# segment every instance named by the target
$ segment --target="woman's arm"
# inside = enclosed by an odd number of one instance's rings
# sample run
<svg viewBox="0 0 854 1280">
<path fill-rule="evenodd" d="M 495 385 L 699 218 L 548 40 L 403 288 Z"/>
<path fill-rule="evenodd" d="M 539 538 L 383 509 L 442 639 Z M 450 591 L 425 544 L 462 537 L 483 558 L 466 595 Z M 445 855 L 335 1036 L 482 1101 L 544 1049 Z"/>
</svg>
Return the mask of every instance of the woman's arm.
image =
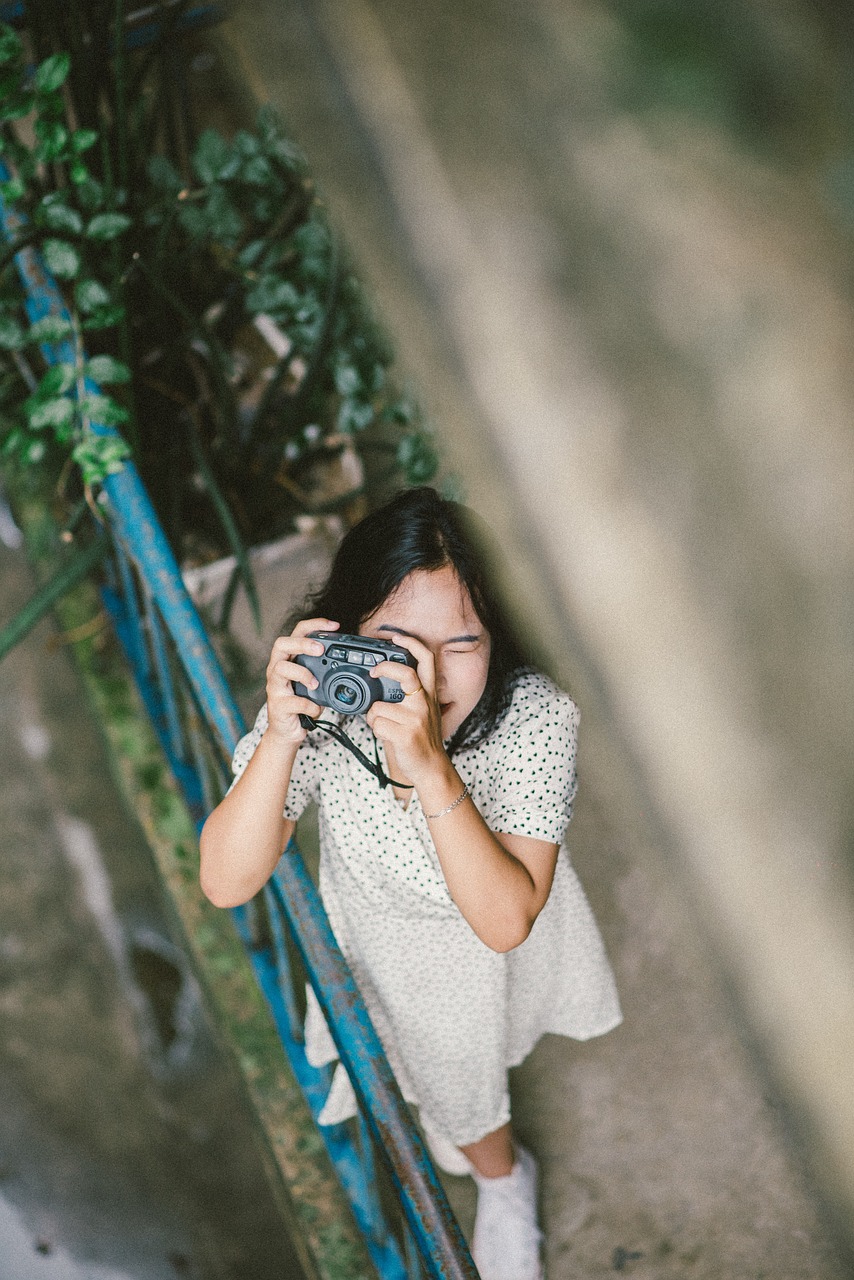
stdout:
<svg viewBox="0 0 854 1280">
<path fill-rule="evenodd" d="M 262 888 L 272 873 L 293 832 L 295 824 L 282 818 L 293 764 L 299 744 L 280 743 L 267 731 L 264 735 L 239 781 L 207 819 L 200 840 L 200 881 L 203 892 L 217 907 L 232 907 L 246 902 Z"/>
<path fill-rule="evenodd" d="M 325 619 L 300 621 L 292 635 L 276 639 L 267 670 L 267 729 L 239 781 L 206 820 L 201 837 L 200 883 L 206 896 L 218 907 L 231 907 L 247 901 L 267 882 L 293 831 L 294 823 L 282 817 L 294 762 L 306 732 L 299 720 L 300 713 L 317 717 L 322 709 L 316 704 L 293 693 L 295 679 L 314 689 L 318 682 L 308 670 L 290 660 L 298 654 L 322 653 L 324 647 L 307 636 L 310 631 L 335 629 L 338 624 Z"/>
<path fill-rule="evenodd" d="M 451 897 L 479 938 L 494 951 L 508 952 L 526 939 L 550 893 L 559 845 L 520 835 L 493 833 L 470 798 L 435 819 L 430 814 L 439 814 L 459 796 L 465 786 L 446 754 L 447 767 L 440 760 L 435 771 L 424 775 L 417 787 Z"/>
<path fill-rule="evenodd" d="M 418 792 L 451 897 L 479 938 L 493 950 L 507 952 L 525 940 L 550 893 L 559 845 L 521 835 L 492 833 L 470 797 L 450 808 L 464 790 L 463 782 L 444 749 L 441 727 L 441 712 L 435 691 L 435 663 L 431 650 L 411 637 L 394 636 L 394 641 L 411 650 L 418 662 L 417 678 L 421 688 L 412 688 L 401 703 L 376 702 L 366 716 L 374 732 L 384 743 L 391 772 L 410 781 Z M 389 674 L 405 683 L 400 666 L 375 667 L 375 674 Z"/>
</svg>

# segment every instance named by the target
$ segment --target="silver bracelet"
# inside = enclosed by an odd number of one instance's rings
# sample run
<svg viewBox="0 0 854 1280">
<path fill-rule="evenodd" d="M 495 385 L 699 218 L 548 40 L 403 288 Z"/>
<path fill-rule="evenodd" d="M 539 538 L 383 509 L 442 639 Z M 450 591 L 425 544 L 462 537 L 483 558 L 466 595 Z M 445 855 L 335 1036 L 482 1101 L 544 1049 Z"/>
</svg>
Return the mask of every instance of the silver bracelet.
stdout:
<svg viewBox="0 0 854 1280">
<path fill-rule="evenodd" d="M 469 786 L 465 785 L 463 790 L 459 796 L 449 805 L 437 813 L 433 814 L 424 814 L 428 820 L 436 819 L 449 813 L 465 800 L 470 794 Z"/>
</svg>

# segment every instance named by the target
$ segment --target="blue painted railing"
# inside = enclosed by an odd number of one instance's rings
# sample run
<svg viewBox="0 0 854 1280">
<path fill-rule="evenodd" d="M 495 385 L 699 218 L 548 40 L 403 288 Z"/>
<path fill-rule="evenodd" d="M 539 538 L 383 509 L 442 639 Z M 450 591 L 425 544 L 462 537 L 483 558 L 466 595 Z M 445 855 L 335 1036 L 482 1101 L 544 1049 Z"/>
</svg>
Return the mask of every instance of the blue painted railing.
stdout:
<svg viewBox="0 0 854 1280">
<path fill-rule="evenodd" d="M 293 841 L 264 893 L 273 945 L 258 945 L 252 909 L 238 909 L 234 915 L 259 982 L 271 1008 L 286 1052 L 316 1120 L 328 1087 L 328 1072 L 308 1064 L 295 991 L 300 976 L 293 972 L 286 937 L 288 931 L 324 1013 L 361 1107 L 354 1139 L 348 1126 L 318 1126 L 382 1280 L 477 1280 L 477 1272 L 427 1152 L 398 1087 L 350 971 L 337 944 L 315 886 Z M 223 793 L 231 754 L 244 728 L 241 716 L 135 466 L 130 464 L 104 482 L 105 514 L 114 548 L 101 594 L 166 757 L 198 826 Z M 14 259 L 26 291 L 30 322 L 47 315 L 69 318 L 62 296 L 34 249 L 25 248 Z M 377 1191 L 374 1151 L 378 1149 L 396 1189 L 400 1222 L 389 1221 Z M 0 201 L 3 238 L 12 244 L 20 231 L 20 218 Z M 41 348 L 46 363 L 76 360 L 70 342 Z"/>
</svg>

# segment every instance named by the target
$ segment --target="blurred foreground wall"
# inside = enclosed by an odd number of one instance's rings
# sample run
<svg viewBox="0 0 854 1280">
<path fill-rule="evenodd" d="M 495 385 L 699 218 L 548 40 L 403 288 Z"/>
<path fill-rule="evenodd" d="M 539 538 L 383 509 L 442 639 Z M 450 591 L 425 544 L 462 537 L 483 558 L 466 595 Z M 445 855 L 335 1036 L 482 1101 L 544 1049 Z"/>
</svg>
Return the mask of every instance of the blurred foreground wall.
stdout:
<svg viewBox="0 0 854 1280">
<path fill-rule="evenodd" d="M 794 4 L 690 6 L 538 0 L 522 7 L 498 0 L 401 6 L 390 0 L 235 0 L 227 40 L 245 81 L 281 104 L 361 265 L 470 501 L 489 519 L 506 553 L 505 588 L 553 674 L 575 692 L 585 711 L 585 777 L 637 832 L 637 848 L 661 877 L 674 878 L 734 993 L 734 1007 L 790 1106 L 820 1184 L 854 1238 L 854 894 L 852 887 L 854 440 L 854 241 L 845 208 L 854 170 L 845 129 L 844 58 L 827 15 Z"/>
</svg>

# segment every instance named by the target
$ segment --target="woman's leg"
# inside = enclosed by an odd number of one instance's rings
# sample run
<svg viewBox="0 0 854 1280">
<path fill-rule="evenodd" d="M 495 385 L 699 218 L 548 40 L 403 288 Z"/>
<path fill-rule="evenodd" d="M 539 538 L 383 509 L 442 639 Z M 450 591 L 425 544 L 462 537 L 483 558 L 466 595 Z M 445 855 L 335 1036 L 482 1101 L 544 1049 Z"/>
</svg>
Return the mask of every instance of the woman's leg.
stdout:
<svg viewBox="0 0 854 1280">
<path fill-rule="evenodd" d="M 461 1147 L 462 1151 L 480 1175 L 487 1178 L 503 1177 L 512 1173 L 515 1157 L 512 1138 L 511 1122 L 508 1123 L 474 1143 Z"/>
<path fill-rule="evenodd" d="M 483 1280 L 542 1280 L 541 1247 L 542 1235 L 537 1220 L 537 1169 L 532 1156 L 523 1149 L 514 1147 L 510 1123 L 474 1143 L 460 1148 L 469 1161 L 478 1190 L 478 1203 L 471 1245 L 473 1259 Z"/>
</svg>

